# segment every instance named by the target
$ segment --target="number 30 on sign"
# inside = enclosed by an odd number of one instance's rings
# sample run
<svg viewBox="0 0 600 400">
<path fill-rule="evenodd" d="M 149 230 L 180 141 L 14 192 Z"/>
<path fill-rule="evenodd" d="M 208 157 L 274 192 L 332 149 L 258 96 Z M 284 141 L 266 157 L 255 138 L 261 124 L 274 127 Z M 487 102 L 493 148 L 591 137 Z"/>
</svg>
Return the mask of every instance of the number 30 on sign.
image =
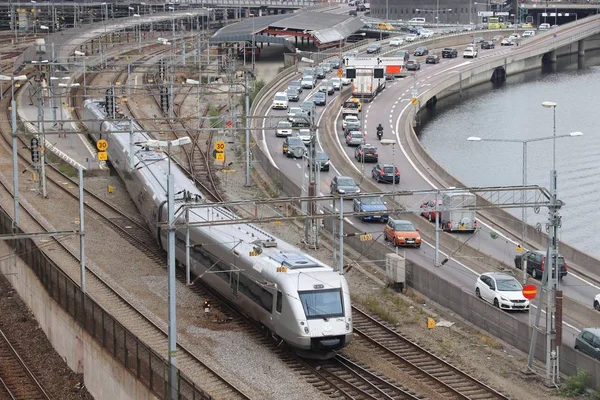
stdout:
<svg viewBox="0 0 600 400">
<path fill-rule="evenodd" d="M 226 146 L 225 142 L 221 141 L 217 141 L 215 144 L 215 150 L 219 152 L 221 152 L 225 150 Z"/>
</svg>

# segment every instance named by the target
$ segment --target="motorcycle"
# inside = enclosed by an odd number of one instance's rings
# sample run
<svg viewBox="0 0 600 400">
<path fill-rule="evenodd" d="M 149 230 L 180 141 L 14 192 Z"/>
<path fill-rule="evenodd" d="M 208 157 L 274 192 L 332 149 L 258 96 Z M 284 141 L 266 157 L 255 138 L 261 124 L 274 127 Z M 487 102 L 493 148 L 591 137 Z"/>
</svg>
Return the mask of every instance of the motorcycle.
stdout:
<svg viewBox="0 0 600 400">
<path fill-rule="evenodd" d="M 378 130 L 377 132 L 377 136 L 378 140 L 381 140 L 383 135 L 383 130 Z"/>
</svg>

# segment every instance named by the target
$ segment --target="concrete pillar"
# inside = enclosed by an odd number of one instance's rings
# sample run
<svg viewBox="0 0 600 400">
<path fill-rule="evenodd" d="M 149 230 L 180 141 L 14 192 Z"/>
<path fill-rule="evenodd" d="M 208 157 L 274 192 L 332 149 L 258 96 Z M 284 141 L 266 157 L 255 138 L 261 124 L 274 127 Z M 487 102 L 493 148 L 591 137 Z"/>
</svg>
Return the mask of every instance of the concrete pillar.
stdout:
<svg viewBox="0 0 600 400">
<path fill-rule="evenodd" d="M 547 53 L 547 57 L 548 63 L 556 63 L 557 61 L 557 57 L 556 50 L 554 50 Z"/>
<path fill-rule="evenodd" d="M 584 57 L 585 55 L 585 44 L 584 40 L 579 40 L 578 43 L 578 57 Z"/>
</svg>

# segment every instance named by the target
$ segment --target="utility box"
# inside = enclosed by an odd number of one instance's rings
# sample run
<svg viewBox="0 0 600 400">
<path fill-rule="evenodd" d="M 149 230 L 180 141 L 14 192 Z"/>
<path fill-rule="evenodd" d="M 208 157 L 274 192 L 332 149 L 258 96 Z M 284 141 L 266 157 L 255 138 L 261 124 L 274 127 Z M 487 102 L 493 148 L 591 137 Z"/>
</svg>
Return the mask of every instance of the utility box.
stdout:
<svg viewBox="0 0 600 400">
<path fill-rule="evenodd" d="M 406 258 L 398 254 L 392 253 L 387 253 L 386 256 L 386 274 L 390 286 L 403 292 L 405 286 L 406 278 Z"/>
<path fill-rule="evenodd" d="M 36 52 L 37 54 L 41 54 L 46 52 L 46 43 L 44 38 L 38 38 L 36 39 L 35 40 L 35 44 Z"/>
</svg>

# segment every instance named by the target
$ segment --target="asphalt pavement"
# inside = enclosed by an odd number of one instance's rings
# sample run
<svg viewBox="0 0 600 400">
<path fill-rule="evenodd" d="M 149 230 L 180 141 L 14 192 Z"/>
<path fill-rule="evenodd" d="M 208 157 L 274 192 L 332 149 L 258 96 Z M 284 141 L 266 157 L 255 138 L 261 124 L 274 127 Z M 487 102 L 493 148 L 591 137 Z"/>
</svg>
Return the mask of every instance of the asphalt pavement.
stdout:
<svg viewBox="0 0 600 400">
<path fill-rule="evenodd" d="M 384 138 L 395 138 L 399 146 L 378 146 L 379 162 L 395 163 L 401 171 L 401 182 L 398 189 L 407 190 L 432 189 L 436 185 L 425 174 L 419 173 L 417 164 L 409 156 L 399 132 L 399 117 L 411 107 L 410 100 L 415 89 L 420 93 L 459 70 L 467 68 L 479 60 L 513 51 L 510 47 L 500 47 L 493 50 L 482 50 L 476 60 L 459 58 L 442 60 L 439 64 L 427 65 L 423 63 L 419 72 L 408 77 L 387 82 L 387 87 L 370 103 L 364 103 L 361 117 L 367 142 L 377 145 L 375 126 L 380 123 L 384 126 Z M 406 255 L 409 260 L 437 273 L 450 282 L 474 294 L 474 283 L 479 273 L 494 270 L 478 260 L 459 259 L 446 253 L 439 258 L 450 257 L 449 261 L 442 267 L 435 267 L 433 243 L 426 241 L 420 249 L 406 249 Z M 339 175 L 350 165 L 354 165 L 355 171 L 365 179 L 371 179 L 371 164 L 359 164 L 354 158 L 354 149 L 345 145 L 341 125 L 341 109 L 336 119 L 336 135 L 330 141 L 322 137 L 322 112 L 325 107 L 317 107 L 317 118 L 320 128 L 317 132 L 319 150 L 323 150 L 331 154 L 335 150 L 327 147 L 333 145 L 344 152 L 346 165 L 333 163 L 330 172 L 320 172 L 320 193 L 329 194 L 329 183 L 334 176 Z M 491 232 L 499 232 L 491 227 L 480 224 L 480 228 L 474 235 L 460 235 L 459 239 L 509 266 L 513 266 L 517 243 L 512 237 L 501 235 L 492 240 Z M 306 187 L 308 175 L 305 160 L 289 159 L 282 154 L 282 139 L 271 139 L 275 132 L 265 126 L 262 133 L 274 163 L 301 187 Z M 600 288 L 594 284 L 571 274 L 560 283 L 565 296 L 582 303 L 583 308 L 588 305 Z M 600 325 L 600 317 L 590 322 L 588 313 L 584 316 L 569 312 L 565 314 L 564 342 L 572 345 L 579 328 L 592 325 Z M 381 224 L 363 222 L 356 218 L 345 219 L 362 232 L 371 232 L 376 240 L 383 241 Z M 424 200 L 420 195 L 399 199 L 405 206 L 415 208 Z M 319 87 L 312 90 L 304 90 L 299 103 L 313 96 Z M 286 110 L 269 110 L 267 114 L 286 119 Z M 376 184 L 382 192 L 391 190 L 391 184 Z M 346 200 L 343 211 L 351 211 L 352 203 Z M 333 96 L 328 96 L 328 105 L 340 94 L 336 91 Z M 521 272 L 513 268 L 508 271 L 515 273 L 520 280 Z M 530 319 L 525 313 L 517 316 L 525 320 Z M 395 150 L 395 159 L 391 157 Z"/>
</svg>

